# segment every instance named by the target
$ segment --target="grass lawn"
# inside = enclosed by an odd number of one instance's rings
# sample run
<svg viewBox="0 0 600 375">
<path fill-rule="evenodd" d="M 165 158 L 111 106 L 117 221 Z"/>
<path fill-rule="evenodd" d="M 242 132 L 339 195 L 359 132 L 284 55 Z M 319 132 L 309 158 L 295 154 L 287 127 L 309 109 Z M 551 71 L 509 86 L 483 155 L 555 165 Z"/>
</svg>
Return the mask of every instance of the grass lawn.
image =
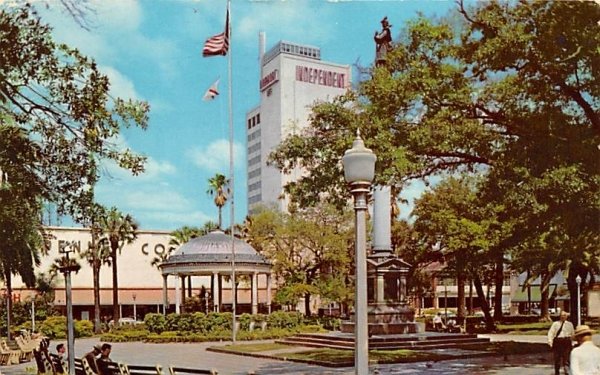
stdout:
<svg viewBox="0 0 600 375">
<path fill-rule="evenodd" d="M 444 353 L 424 350 L 370 350 L 369 355 L 369 361 L 377 363 L 400 363 L 437 361 L 486 355 L 509 355 L 524 354 L 545 353 L 549 350 L 546 344 L 513 342 L 495 342 L 475 347 L 471 346 L 457 347 L 460 351 Z M 267 356 L 271 358 L 316 364 L 322 366 L 339 367 L 352 366 L 354 362 L 354 354 L 352 350 L 346 350 L 326 348 L 305 349 L 294 351 L 293 346 L 273 343 L 260 343 L 256 344 L 245 344 L 222 346 L 213 349 L 220 351 L 225 351 L 232 354 Z M 278 353 L 279 349 L 285 349 Z"/>
</svg>

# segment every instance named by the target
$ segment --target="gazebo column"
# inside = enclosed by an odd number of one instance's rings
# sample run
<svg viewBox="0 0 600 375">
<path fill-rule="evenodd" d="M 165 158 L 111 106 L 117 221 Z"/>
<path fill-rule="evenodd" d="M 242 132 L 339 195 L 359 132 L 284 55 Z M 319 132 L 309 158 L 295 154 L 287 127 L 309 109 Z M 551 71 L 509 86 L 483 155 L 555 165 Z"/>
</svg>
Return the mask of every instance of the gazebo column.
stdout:
<svg viewBox="0 0 600 375">
<path fill-rule="evenodd" d="M 211 293 L 213 297 L 213 311 L 215 312 L 219 312 L 220 298 L 220 289 L 217 289 L 217 284 L 219 279 L 219 275 L 218 272 L 214 272 L 211 276 Z"/>
<path fill-rule="evenodd" d="M 269 273 L 266 274 L 267 292 L 267 297 L 266 301 L 268 314 L 272 313 L 271 312 L 271 274 Z"/>
<path fill-rule="evenodd" d="M 163 315 L 166 315 L 167 310 L 168 306 L 168 276 L 167 274 L 163 274 L 163 300 Z"/>
<path fill-rule="evenodd" d="M 187 296 L 191 298 L 193 293 L 192 288 L 192 275 L 188 276 L 188 286 L 187 290 L 188 290 Z"/>
<path fill-rule="evenodd" d="M 258 313 L 258 272 L 254 272 L 252 275 L 251 292 L 251 310 L 253 315 L 259 314 Z"/>
<path fill-rule="evenodd" d="M 221 312 L 222 310 L 222 300 L 223 302 L 222 295 L 223 286 L 222 283 L 222 275 L 220 274 L 218 274 L 218 300 L 219 302 L 217 306 L 218 307 L 217 312 Z"/>
<path fill-rule="evenodd" d="M 184 307 L 186 296 L 186 288 L 185 281 L 186 277 L 187 276 L 184 275 L 180 276 L 181 290 L 181 304 L 180 309 L 181 313 L 185 313 L 185 307 Z"/>
<path fill-rule="evenodd" d="M 175 312 L 176 314 L 180 314 L 180 303 L 181 305 L 180 296 L 181 298 L 180 291 L 180 286 L 178 281 L 176 278 L 175 283 L 175 289 L 176 287 L 175 296 Z"/>
</svg>

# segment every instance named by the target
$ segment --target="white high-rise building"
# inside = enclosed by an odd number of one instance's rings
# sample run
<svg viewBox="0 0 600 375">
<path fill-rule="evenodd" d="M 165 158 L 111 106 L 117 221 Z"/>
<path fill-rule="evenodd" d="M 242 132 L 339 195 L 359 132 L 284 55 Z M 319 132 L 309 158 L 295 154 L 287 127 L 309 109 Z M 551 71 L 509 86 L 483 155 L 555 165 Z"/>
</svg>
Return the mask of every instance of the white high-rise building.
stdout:
<svg viewBox="0 0 600 375">
<path fill-rule="evenodd" d="M 261 32 L 259 45 L 260 79 L 259 85 L 260 93 L 260 104 L 246 114 L 247 136 L 247 163 L 248 209 L 249 214 L 259 205 L 273 206 L 282 211 L 287 210 L 287 201 L 283 196 L 283 188 L 285 184 L 298 178 L 302 172 L 298 170 L 289 174 L 283 174 L 277 168 L 266 165 L 269 154 L 289 135 L 307 126 L 311 106 L 318 101 L 329 101 L 346 92 L 351 85 L 351 66 L 322 61 L 319 47 L 297 44 L 281 41 L 264 54 L 265 37 Z"/>
</svg>

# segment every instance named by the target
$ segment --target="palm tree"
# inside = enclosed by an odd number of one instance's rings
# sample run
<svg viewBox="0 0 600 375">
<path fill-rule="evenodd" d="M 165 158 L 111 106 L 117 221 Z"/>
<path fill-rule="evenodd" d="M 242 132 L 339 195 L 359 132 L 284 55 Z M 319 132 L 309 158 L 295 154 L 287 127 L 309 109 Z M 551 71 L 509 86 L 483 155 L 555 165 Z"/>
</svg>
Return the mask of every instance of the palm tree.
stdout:
<svg viewBox="0 0 600 375">
<path fill-rule="evenodd" d="M 86 261 L 92 269 L 94 302 L 94 329 L 95 333 L 101 333 L 100 306 L 100 271 L 102 266 L 105 265 L 112 266 L 110 248 L 106 241 L 98 241 L 99 231 L 97 225 L 92 226 L 92 240 L 88 249 L 80 254 L 80 257 Z"/>
<path fill-rule="evenodd" d="M 214 198 L 214 202 L 218 209 L 218 227 L 222 229 L 222 208 L 225 204 L 228 198 L 228 188 L 229 180 L 223 175 L 218 173 L 213 177 L 209 178 L 208 182 L 209 184 L 209 189 L 207 190 L 207 194 Z"/>
<path fill-rule="evenodd" d="M 106 243 L 110 248 L 110 256 L 112 264 L 113 290 L 113 319 L 116 323 L 120 317 L 119 311 L 118 290 L 118 278 L 117 257 L 120 253 L 124 245 L 132 243 L 137 237 L 138 224 L 131 215 L 121 213 L 116 207 L 112 207 L 107 213 L 100 218 L 100 227 L 102 231 L 102 237 L 99 241 Z"/>
</svg>

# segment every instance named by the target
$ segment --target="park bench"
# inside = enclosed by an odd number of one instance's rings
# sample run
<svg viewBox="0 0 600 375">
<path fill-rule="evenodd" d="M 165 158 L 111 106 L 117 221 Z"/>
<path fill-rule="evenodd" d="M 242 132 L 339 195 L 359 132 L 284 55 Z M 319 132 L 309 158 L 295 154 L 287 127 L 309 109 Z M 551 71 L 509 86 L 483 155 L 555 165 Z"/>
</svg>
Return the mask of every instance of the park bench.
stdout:
<svg viewBox="0 0 600 375">
<path fill-rule="evenodd" d="M 0 353 L 8 355 L 7 365 L 14 364 L 19 364 L 22 357 L 21 352 L 20 350 L 14 350 L 10 348 L 9 347 L 5 339 L 1 339 L 3 340 L 0 340 Z"/>
<path fill-rule="evenodd" d="M 195 369 L 185 368 L 170 366 L 169 369 L 170 375 L 191 374 L 200 374 L 217 375 L 218 373 L 215 369 L 211 370 Z"/>
<path fill-rule="evenodd" d="M 120 364 L 119 366 L 121 370 L 121 374 L 126 375 L 163 375 L 161 366 L 159 365 L 154 366 L 140 365 L 136 365 Z"/>
</svg>

